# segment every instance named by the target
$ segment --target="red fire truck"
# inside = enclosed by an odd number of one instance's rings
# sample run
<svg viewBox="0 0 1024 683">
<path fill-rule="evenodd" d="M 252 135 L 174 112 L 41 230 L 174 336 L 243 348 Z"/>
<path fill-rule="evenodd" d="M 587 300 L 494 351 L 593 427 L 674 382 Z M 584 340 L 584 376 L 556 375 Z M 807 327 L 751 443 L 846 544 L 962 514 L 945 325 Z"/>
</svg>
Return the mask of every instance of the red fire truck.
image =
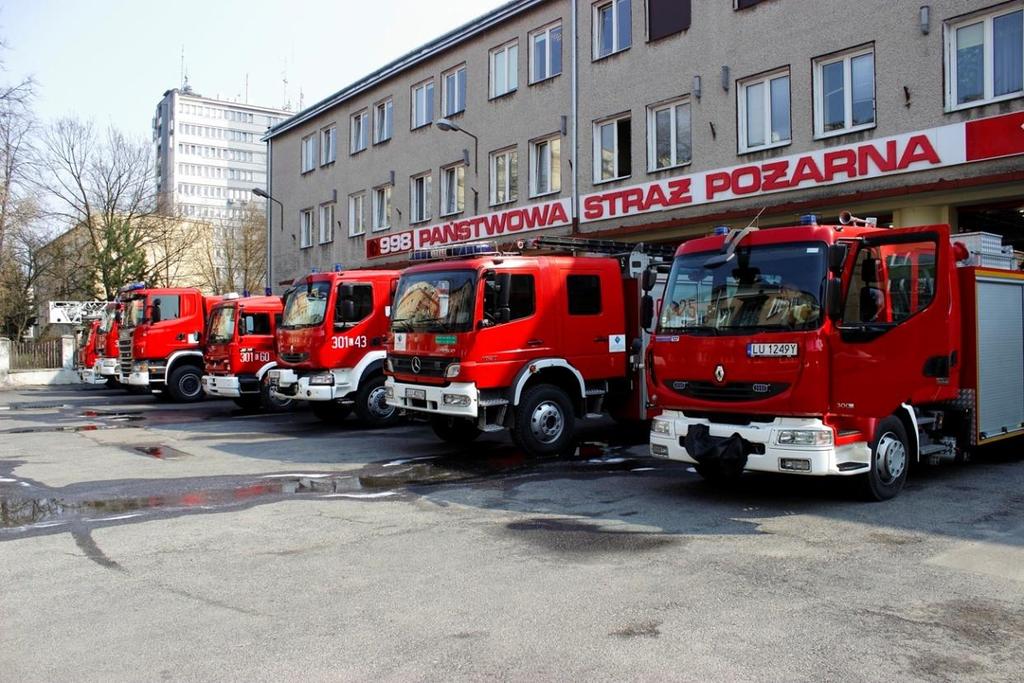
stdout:
<svg viewBox="0 0 1024 683">
<path fill-rule="evenodd" d="M 540 238 L 529 243 L 530 250 L 512 254 L 499 253 L 490 245 L 474 244 L 415 253 L 414 260 L 439 259 L 403 270 L 395 300 L 391 341 L 388 348 L 388 402 L 395 407 L 429 417 L 435 433 L 443 440 L 466 443 L 485 431 L 509 430 L 514 441 L 532 455 L 563 453 L 573 441 L 576 419 L 607 413 L 624 420 L 648 419 L 643 363 L 647 339 L 643 324 L 645 295 L 656 283 L 655 262 L 670 259 L 674 250 L 595 240 Z"/>
<path fill-rule="evenodd" d="M 239 297 L 237 293 L 225 295 L 220 303 L 212 307 L 207 326 L 205 356 L 205 373 L 202 379 L 203 389 L 207 395 L 232 399 L 241 407 L 248 410 L 262 409 L 268 411 L 282 410 L 290 406 L 291 400 L 282 400 L 270 394 L 268 371 L 276 366 L 275 334 L 283 308 L 281 297 Z"/>
<path fill-rule="evenodd" d="M 119 353 L 118 349 L 119 307 L 119 302 L 112 302 L 107 304 L 99 319 L 95 321 L 96 327 L 93 338 L 94 355 L 91 363 L 87 365 L 80 365 L 80 378 L 84 383 L 93 384 L 105 383 L 110 386 L 118 384 Z"/>
<path fill-rule="evenodd" d="M 98 342 L 98 331 L 101 321 L 97 318 L 86 321 L 85 327 L 79 333 L 79 344 L 76 359 L 76 363 L 80 379 L 83 383 L 96 384 L 101 382 L 95 370 L 95 365 L 98 358 L 97 346 Z"/>
<path fill-rule="evenodd" d="M 204 368 L 202 337 L 209 310 L 220 301 L 220 297 L 209 297 L 192 288 L 150 289 L 142 282 L 122 288 L 123 313 L 119 337 L 121 383 L 131 387 L 159 392 L 176 402 L 193 402 L 203 399 L 201 380 Z"/>
<path fill-rule="evenodd" d="M 399 273 L 393 269 L 315 273 L 295 281 L 293 286 L 285 295 L 282 321 L 276 332 L 278 368 L 268 371 L 272 393 L 280 400 L 296 399 L 309 402 L 315 415 L 327 422 L 340 422 L 354 409 L 358 418 L 365 424 L 376 427 L 389 424 L 397 418 L 397 411 L 385 402 L 383 368 L 392 296 Z"/>
<path fill-rule="evenodd" d="M 869 499 L 890 499 L 903 488 L 909 468 L 921 463 L 964 460 L 974 447 L 1024 433 L 1024 274 L 1013 271 L 1013 257 L 997 244 L 995 253 L 980 253 L 980 264 L 944 225 L 883 230 L 844 212 L 839 225 L 821 225 L 810 215 L 802 226 L 760 230 L 750 227 L 684 243 L 678 251 L 668 283 L 649 363 L 653 404 L 664 412 L 652 421 L 651 454 L 692 463 L 705 478 L 730 481 L 744 470 L 858 477 Z M 985 260 L 994 258 L 999 268 L 988 267 Z"/>
</svg>

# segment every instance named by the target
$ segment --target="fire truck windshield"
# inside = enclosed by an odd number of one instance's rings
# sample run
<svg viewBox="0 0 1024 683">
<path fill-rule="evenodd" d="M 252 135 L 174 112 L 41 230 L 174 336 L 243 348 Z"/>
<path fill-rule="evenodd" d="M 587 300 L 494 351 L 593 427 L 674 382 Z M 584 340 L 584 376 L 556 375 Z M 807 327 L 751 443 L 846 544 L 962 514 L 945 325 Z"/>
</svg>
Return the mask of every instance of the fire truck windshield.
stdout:
<svg viewBox="0 0 1024 683">
<path fill-rule="evenodd" d="M 235 306 L 222 306 L 215 309 L 211 317 L 208 338 L 209 343 L 229 343 L 234 339 L 235 323 Z"/>
<path fill-rule="evenodd" d="M 321 324 L 324 320 L 332 284 L 328 281 L 319 281 L 308 284 L 300 284 L 288 292 L 285 297 L 285 304 L 281 327 L 285 329 L 292 329 L 315 326 Z"/>
<path fill-rule="evenodd" d="M 142 323 L 145 317 L 146 301 L 145 297 L 137 297 L 129 300 L 125 305 L 123 320 L 123 327 L 134 327 Z"/>
<path fill-rule="evenodd" d="M 718 252 L 683 254 L 674 263 L 661 309 L 659 331 L 698 334 L 748 334 L 752 332 L 807 330 L 819 327 L 823 318 L 821 308 L 827 276 L 827 245 L 821 241 L 753 246 L 740 246 L 732 259 L 723 264 L 708 260 Z"/>
<path fill-rule="evenodd" d="M 474 305 L 474 293 L 477 275 L 472 269 L 451 271 L 434 271 L 406 274 L 401 277 L 395 299 L 392 327 L 397 332 L 420 331 L 445 332 L 464 332 L 471 329 Z"/>
<path fill-rule="evenodd" d="M 101 314 L 100 323 L 97 332 L 100 334 L 107 334 L 110 330 L 118 309 L 112 306 L 106 306 Z"/>
</svg>

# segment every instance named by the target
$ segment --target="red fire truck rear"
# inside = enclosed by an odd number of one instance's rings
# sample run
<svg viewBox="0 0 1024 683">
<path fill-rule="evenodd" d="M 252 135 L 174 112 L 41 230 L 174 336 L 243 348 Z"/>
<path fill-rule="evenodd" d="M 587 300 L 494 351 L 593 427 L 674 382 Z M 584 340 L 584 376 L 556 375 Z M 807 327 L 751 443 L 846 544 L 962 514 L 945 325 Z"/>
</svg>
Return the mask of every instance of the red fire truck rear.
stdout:
<svg viewBox="0 0 1024 683">
<path fill-rule="evenodd" d="M 120 306 L 119 302 L 112 302 L 107 304 L 98 320 L 93 340 L 95 353 L 91 364 L 80 366 L 80 378 L 85 383 L 93 384 L 106 383 L 110 385 L 117 384 L 119 372 L 118 332 L 119 326 Z"/>
<path fill-rule="evenodd" d="M 1024 278 L 995 237 L 995 250 L 970 252 L 945 225 L 884 230 L 844 212 L 839 225 L 818 225 L 815 216 L 805 217 L 805 226 L 759 230 L 751 227 L 685 243 L 678 251 L 668 283 L 650 361 L 653 404 L 664 411 L 652 422 L 651 454 L 689 462 L 706 478 L 731 481 L 744 470 L 857 477 L 868 499 L 889 499 L 903 488 L 909 469 L 917 464 L 964 460 L 975 447 L 1024 433 Z"/>
<path fill-rule="evenodd" d="M 201 379 L 204 370 L 202 336 L 209 310 L 219 301 L 221 297 L 209 297 L 192 288 L 168 289 L 147 288 L 143 282 L 122 288 L 123 313 L 119 339 L 121 382 L 131 387 L 160 392 L 177 402 L 191 402 L 203 399 Z"/>
<path fill-rule="evenodd" d="M 278 368 L 269 371 L 269 381 L 275 396 L 282 400 L 296 399 L 309 402 L 313 411 L 320 419 L 330 422 L 340 422 L 354 409 L 358 418 L 366 425 L 381 426 L 394 422 L 398 412 L 385 402 L 383 369 L 392 295 L 400 273 L 391 269 L 315 273 L 295 281 L 293 286 L 285 295 L 282 321 L 276 332 Z"/>
<path fill-rule="evenodd" d="M 207 326 L 205 355 L 205 373 L 202 379 L 203 389 L 207 395 L 232 399 L 241 407 L 248 410 L 262 409 L 268 411 L 282 410 L 290 405 L 291 401 L 278 399 L 270 394 L 268 371 L 276 366 L 275 332 L 281 318 L 283 306 L 281 297 L 241 297 L 237 293 L 225 295 L 220 303 L 212 307 Z"/>
<path fill-rule="evenodd" d="M 531 251 L 504 255 L 488 245 L 474 244 L 414 254 L 414 259 L 441 259 L 405 269 L 396 294 L 388 359 L 388 402 L 395 407 L 429 417 L 435 433 L 445 441 L 466 442 L 486 431 L 509 430 L 514 441 L 532 455 L 563 453 L 573 442 L 576 419 L 606 413 L 623 420 L 647 420 L 643 359 L 648 336 L 643 331 L 644 308 L 649 317 L 653 306 L 647 293 L 656 284 L 655 261 L 670 259 L 673 251 L 631 244 L 566 238 L 541 238 L 530 243 Z"/>
</svg>

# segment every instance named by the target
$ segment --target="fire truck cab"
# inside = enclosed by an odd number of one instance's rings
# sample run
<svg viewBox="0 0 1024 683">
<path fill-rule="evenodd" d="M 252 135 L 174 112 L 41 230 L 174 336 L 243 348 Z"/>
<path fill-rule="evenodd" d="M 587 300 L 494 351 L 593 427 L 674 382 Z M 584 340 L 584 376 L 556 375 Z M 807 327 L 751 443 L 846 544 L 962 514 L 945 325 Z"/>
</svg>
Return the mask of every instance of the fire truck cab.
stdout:
<svg viewBox="0 0 1024 683">
<path fill-rule="evenodd" d="M 233 399 L 240 407 L 249 410 L 262 409 L 268 411 L 282 410 L 290 406 L 291 400 L 282 400 L 270 394 L 268 371 L 276 367 L 275 334 L 284 307 L 280 297 L 241 297 L 236 293 L 225 295 L 221 302 L 212 307 L 206 330 L 205 373 L 202 379 L 203 390 L 208 396 Z"/>
<path fill-rule="evenodd" d="M 269 371 L 269 384 L 276 399 L 308 401 L 315 415 L 326 422 L 340 422 L 353 410 L 363 423 L 370 426 L 385 426 L 397 419 L 397 411 L 385 402 L 383 369 L 392 295 L 400 274 L 392 269 L 314 273 L 297 280 L 285 295 L 282 321 L 276 333 L 278 367 Z"/>
<path fill-rule="evenodd" d="M 124 287 L 121 294 L 124 308 L 119 338 L 121 382 L 131 387 L 162 393 L 176 402 L 193 402 L 203 399 L 201 379 L 204 369 L 202 336 L 209 310 L 221 297 L 205 297 L 199 290 L 190 288 L 168 289 L 147 288 L 143 282 Z"/>
<path fill-rule="evenodd" d="M 78 347 L 76 361 L 80 379 L 83 383 L 92 384 L 97 384 L 103 381 L 96 372 L 95 367 L 98 357 L 98 330 L 100 326 L 99 318 L 85 321 L 85 327 L 79 331 Z"/>
<path fill-rule="evenodd" d="M 404 270 L 396 294 L 387 366 L 387 396 L 391 406 L 429 417 L 435 433 L 445 441 L 468 442 L 484 432 L 508 429 L 515 443 L 533 455 L 562 453 L 573 443 L 576 419 L 608 414 L 623 420 L 647 420 L 643 359 L 647 341 L 642 322 L 645 295 L 654 284 L 651 267 L 659 252 L 639 245 L 566 238 L 541 238 L 530 243 L 536 252 L 504 254 L 485 244 L 473 244 L 413 254 L 415 260 L 440 259 Z"/>
<path fill-rule="evenodd" d="M 116 301 L 107 304 L 98 320 L 93 321 L 96 327 L 93 333 L 92 342 L 94 351 L 91 362 L 85 364 L 89 359 L 80 359 L 80 365 L 79 374 L 82 381 L 88 384 L 96 384 L 105 383 L 109 385 L 118 384 L 119 366 L 118 333 L 120 312 L 120 305 Z"/>
<path fill-rule="evenodd" d="M 898 495 L 913 464 L 964 460 L 975 446 L 1024 432 L 1024 319 L 1024 274 L 969 264 L 967 249 L 942 225 L 885 230 L 846 215 L 840 225 L 819 225 L 812 215 L 799 227 L 736 230 L 683 244 L 676 254 L 650 356 L 651 401 L 662 413 L 652 421 L 651 455 L 690 462 L 708 479 L 731 480 L 744 470 L 858 477 L 867 498 L 881 500 Z"/>
</svg>

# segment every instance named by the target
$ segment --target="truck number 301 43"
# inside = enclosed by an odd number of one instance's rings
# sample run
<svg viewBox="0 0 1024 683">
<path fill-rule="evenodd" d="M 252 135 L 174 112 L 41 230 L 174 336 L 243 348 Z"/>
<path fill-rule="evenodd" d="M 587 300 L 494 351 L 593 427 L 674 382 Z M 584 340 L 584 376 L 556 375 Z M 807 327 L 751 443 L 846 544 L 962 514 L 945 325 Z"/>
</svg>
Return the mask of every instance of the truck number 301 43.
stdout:
<svg viewBox="0 0 1024 683">
<path fill-rule="evenodd" d="M 332 337 L 331 348 L 336 349 L 361 348 L 368 348 L 368 341 L 366 335 L 361 335 L 359 336 L 350 337 L 342 336 L 336 336 Z"/>
</svg>

